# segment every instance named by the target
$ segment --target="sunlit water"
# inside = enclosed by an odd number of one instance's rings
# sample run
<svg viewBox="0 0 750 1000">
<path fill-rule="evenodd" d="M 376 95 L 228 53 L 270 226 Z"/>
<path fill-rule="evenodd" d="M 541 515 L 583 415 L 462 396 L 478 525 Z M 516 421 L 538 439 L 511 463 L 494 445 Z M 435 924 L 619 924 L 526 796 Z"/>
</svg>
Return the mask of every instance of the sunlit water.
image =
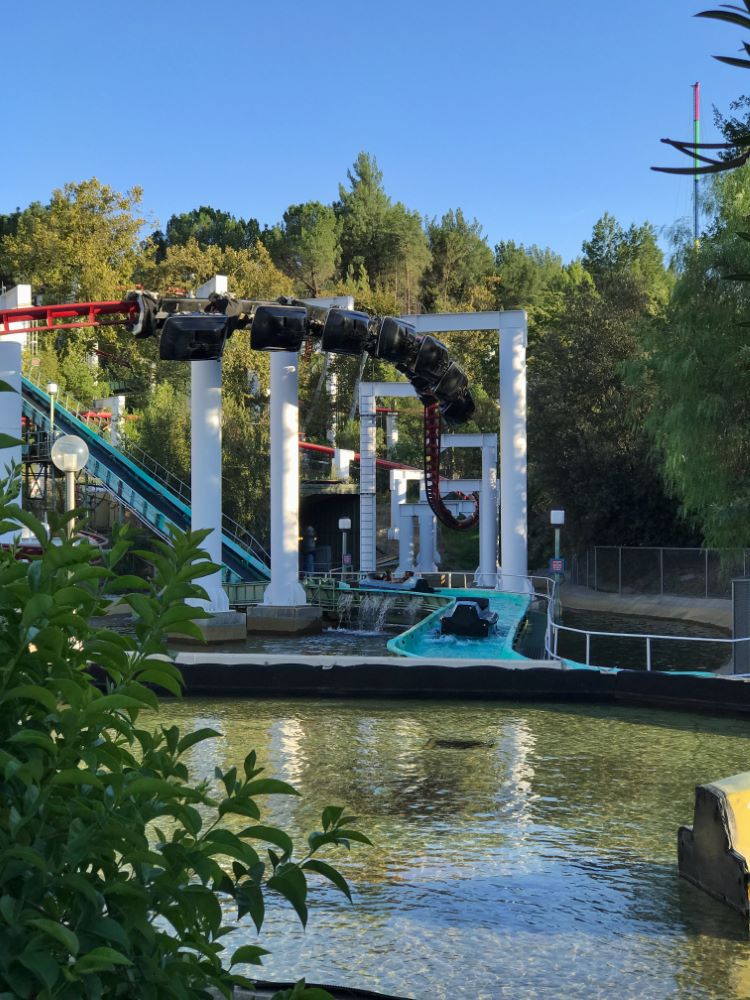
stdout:
<svg viewBox="0 0 750 1000">
<path fill-rule="evenodd" d="M 296 784 L 303 798 L 270 800 L 267 818 L 297 832 L 317 828 L 324 804 L 347 805 L 376 845 L 335 857 L 356 890 L 353 908 L 336 891 L 316 886 L 311 892 L 311 918 L 304 933 L 284 901 L 270 907 L 260 943 L 272 950 L 262 975 L 278 980 L 307 975 L 309 980 L 364 987 L 411 998 L 636 998 L 750 998 L 750 946 L 738 917 L 676 877 L 677 825 L 691 821 L 694 784 L 750 769 L 747 721 L 638 709 L 504 704 L 322 701 L 203 701 L 165 702 L 162 719 L 188 729 L 209 724 L 225 734 L 220 740 L 193 748 L 193 766 L 202 776 L 241 760 L 254 747 L 271 774 Z M 256 940 L 254 929 L 245 929 L 229 945 Z"/>
</svg>

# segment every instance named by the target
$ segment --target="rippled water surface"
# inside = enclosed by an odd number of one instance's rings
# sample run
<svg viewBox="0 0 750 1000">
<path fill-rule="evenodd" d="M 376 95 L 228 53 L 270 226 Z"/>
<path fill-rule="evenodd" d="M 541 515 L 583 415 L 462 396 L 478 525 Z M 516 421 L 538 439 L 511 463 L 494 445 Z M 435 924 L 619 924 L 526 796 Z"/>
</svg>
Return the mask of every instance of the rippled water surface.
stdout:
<svg viewBox="0 0 750 1000">
<path fill-rule="evenodd" d="M 255 748 L 271 774 L 295 783 L 304 797 L 271 801 L 269 818 L 300 833 L 317 827 L 324 804 L 346 804 L 376 845 L 337 859 L 356 890 L 353 908 L 337 892 L 317 886 L 311 891 L 311 917 L 304 933 L 284 902 L 269 908 L 261 943 L 271 949 L 263 975 L 276 980 L 306 975 L 312 980 L 368 988 L 420 1000 L 517 998 L 750 998 L 750 945 L 739 918 L 676 877 L 677 825 L 691 821 L 694 784 L 750 769 L 748 722 L 678 713 L 593 707 L 326 701 L 191 701 L 165 704 L 162 716 L 186 729 L 210 724 L 224 733 L 223 739 L 194 748 L 194 768 L 209 777 L 218 761 L 224 768 Z M 257 939 L 248 929 L 236 941 Z"/>
</svg>

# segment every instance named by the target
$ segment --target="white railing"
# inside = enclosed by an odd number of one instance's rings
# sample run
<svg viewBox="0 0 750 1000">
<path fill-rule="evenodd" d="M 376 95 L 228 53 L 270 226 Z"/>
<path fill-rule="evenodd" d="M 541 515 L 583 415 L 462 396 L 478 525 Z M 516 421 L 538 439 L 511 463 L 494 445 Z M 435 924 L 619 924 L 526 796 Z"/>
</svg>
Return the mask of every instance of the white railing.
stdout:
<svg viewBox="0 0 750 1000">
<path fill-rule="evenodd" d="M 545 651 L 549 659 L 563 660 L 558 652 L 560 632 L 584 636 L 585 646 L 585 666 L 591 666 L 591 637 L 604 637 L 611 639 L 641 640 L 645 642 L 645 670 L 653 671 L 653 642 L 686 642 L 721 645 L 727 647 L 728 653 L 732 653 L 739 643 L 750 643 L 750 637 L 738 638 L 728 638 L 696 636 L 680 636 L 649 633 L 628 633 L 581 629 L 563 625 L 554 621 L 554 601 L 549 601 L 548 618 L 545 640 Z"/>
</svg>

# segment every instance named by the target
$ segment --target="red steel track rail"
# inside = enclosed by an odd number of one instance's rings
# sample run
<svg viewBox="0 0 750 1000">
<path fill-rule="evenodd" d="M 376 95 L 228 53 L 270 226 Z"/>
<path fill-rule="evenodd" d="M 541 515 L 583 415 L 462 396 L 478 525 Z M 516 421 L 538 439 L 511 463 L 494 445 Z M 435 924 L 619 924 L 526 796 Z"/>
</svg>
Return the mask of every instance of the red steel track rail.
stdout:
<svg viewBox="0 0 750 1000">
<path fill-rule="evenodd" d="M 136 321 L 139 311 L 138 301 L 113 301 L 70 303 L 56 305 L 28 306 L 0 310 L 0 335 L 23 333 L 48 330 L 83 328 L 101 325 L 114 325 Z M 10 330 L 9 325 L 20 323 L 27 325 Z"/>
<path fill-rule="evenodd" d="M 447 508 L 440 493 L 441 423 L 441 416 L 439 404 L 433 403 L 424 406 L 424 457 L 425 491 L 429 505 L 436 517 L 446 526 L 454 530 L 464 531 L 474 527 L 479 522 L 479 499 L 475 498 L 475 511 L 470 517 L 459 520 Z"/>
</svg>

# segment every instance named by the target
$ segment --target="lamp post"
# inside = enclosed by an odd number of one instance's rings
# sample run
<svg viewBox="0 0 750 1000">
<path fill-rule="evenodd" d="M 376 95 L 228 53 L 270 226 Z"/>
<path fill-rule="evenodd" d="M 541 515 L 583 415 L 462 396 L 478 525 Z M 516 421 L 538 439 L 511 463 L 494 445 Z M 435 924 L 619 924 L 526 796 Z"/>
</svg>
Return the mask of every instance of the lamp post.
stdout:
<svg viewBox="0 0 750 1000">
<path fill-rule="evenodd" d="M 47 392 L 50 398 L 50 429 L 49 433 L 50 443 L 54 438 L 55 406 L 55 398 L 58 391 L 58 385 L 54 382 L 49 382 L 47 385 Z"/>
<path fill-rule="evenodd" d="M 89 450 L 84 440 L 74 435 L 63 435 L 54 442 L 51 451 L 52 462 L 56 468 L 65 474 L 66 486 L 66 499 L 65 508 L 68 513 L 75 509 L 75 475 L 83 469 L 89 457 Z M 75 519 L 71 517 L 67 524 L 67 534 L 70 539 L 73 535 L 75 526 Z"/>
<path fill-rule="evenodd" d="M 351 562 L 351 557 L 347 551 L 347 533 L 351 528 L 351 519 L 347 517 L 338 519 L 338 525 L 339 529 L 342 533 L 342 580 L 347 569 Z"/>
<path fill-rule="evenodd" d="M 552 562 L 552 567 L 555 583 L 556 598 L 555 617 L 558 617 L 560 607 L 559 586 L 561 579 L 563 566 L 561 556 L 561 547 L 560 543 L 561 535 L 561 529 L 565 522 L 565 510 L 550 510 L 550 522 L 554 529 L 554 558 Z"/>
<path fill-rule="evenodd" d="M 58 384 L 54 382 L 48 382 L 46 388 L 50 399 L 49 422 L 48 447 L 49 454 L 54 438 L 55 410 L 55 401 L 58 390 Z M 54 499 L 50 500 L 50 494 L 53 499 L 55 495 L 55 473 L 53 464 L 51 471 L 51 476 L 48 482 L 45 472 L 45 524 L 46 522 L 46 511 L 54 506 Z"/>
</svg>

